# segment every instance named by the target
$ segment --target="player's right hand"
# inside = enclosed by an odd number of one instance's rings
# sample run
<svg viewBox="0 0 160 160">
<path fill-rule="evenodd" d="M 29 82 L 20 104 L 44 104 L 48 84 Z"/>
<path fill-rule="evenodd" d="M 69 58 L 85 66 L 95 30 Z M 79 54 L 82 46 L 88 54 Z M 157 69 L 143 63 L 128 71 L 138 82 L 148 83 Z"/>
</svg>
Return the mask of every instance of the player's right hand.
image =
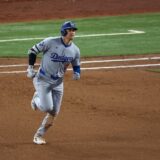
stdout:
<svg viewBox="0 0 160 160">
<path fill-rule="evenodd" d="M 80 74 L 78 72 L 74 72 L 73 76 L 73 80 L 79 80 L 80 78 Z"/>
<path fill-rule="evenodd" d="M 33 66 L 31 65 L 29 65 L 27 69 L 27 77 L 30 78 L 34 78 L 36 74 L 36 73 Z"/>
</svg>

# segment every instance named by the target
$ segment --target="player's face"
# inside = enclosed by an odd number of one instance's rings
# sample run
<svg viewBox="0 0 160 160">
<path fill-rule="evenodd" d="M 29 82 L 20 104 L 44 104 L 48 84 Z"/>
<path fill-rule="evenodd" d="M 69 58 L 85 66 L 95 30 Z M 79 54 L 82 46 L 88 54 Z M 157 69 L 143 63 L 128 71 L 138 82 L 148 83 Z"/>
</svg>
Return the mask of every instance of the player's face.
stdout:
<svg viewBox="0 0 160 160">
<path fill-rule="evenodd" d="M 68 29 L 67 32 L 66 38 L 70 40 L 73 40 L 75 35 L 75 31 L 76 33 L 75 29 Z"/>
</svg>

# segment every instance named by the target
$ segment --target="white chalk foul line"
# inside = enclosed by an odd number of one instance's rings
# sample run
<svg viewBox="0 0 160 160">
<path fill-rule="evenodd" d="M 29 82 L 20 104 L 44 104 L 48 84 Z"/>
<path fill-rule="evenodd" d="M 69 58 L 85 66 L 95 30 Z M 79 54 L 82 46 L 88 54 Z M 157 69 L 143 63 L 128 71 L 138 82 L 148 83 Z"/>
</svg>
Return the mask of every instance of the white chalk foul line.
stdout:
<svg viewBox="0 0 160 160">
<path fill-rule="evenodd" d="M 132 68 L 136 68 L 149 67 L 160 66 L 160 64 L 144 64 L 142 65 L 125 65 L 115 66 L 101 67 L 95 67 L 81 68 L 81 70 L 93 70 L 108 69 L 119 69 Z M 4 71 L 0 72 L 0 74 L 15 74 L 22 73 L 26 73 L 26 69 L 25 71 Z M 70 68 L 67 70 L 72 71 L 72 69 Z"/>
<path fill-rule="evenodd" d="M 28 65 L 26 64 L 17 64 L 13 65 L 0 65 L 0 68 L 9 68 L 12 67 L 10 68 L 15 67 L 26 67 Z M 36 65 L 37 65 L 37 64 L 36 63 Z"/>
<path fill-rule="evenodd" d="M 104 60 L 89 61 L 82 61 L 81 64 L 97 63 L 104 63 L 107 62 L 105 63 L 112 62 L 120 62 L 135 61 L 143 61 L 152 60 L 156 60 L 160 59 L 160 57 L 145 57 L 143 58 L 133 58 L 119 59 Z"/>
<path fill-rule="evenodd" d="M 82 61 L 81 64 L 85 64 L 96 63 L 103 63 L 116 62 L 120 62 L 135 61 L 143 61 L 152 60 L 156 60 L 160 59 L 160 57 L 146 57 L 142 58 L 133 58 L 119 59 L 114 59 L 104 60 L 100 60 L 86 61 Z M 29 64 L 15 64 L 13 65 L 0 65 L 0 68 L 4 68 L 17 67 L 25 67 Z M 41 64 L 36 63 L 35 66 L 39 66 Z"/>
<path fill-rule="evenodd" d="M 146 32 L 142 31 L 132 30 L 128 30 L 128 32 L 124 33 L 114 33 L 100 34 L 96 34 L 84 35 L 74 36 L 76 37 L 80 37 L 78 38 L 83 37 L 81 38 L 86 37 L 92 37 L 105 36 L 111 36 L 122 35 L 126 35 L 139 34 L 143 34 Z"/>
<path fill-rule="evenodd" d="M 92 34 L 84 35 L 80 35 L 74 36 L 77 38 L 92 37 L 108 36 L 125 35 L 129 35 L 138 34 L 143 34 L 146 32 L 142 31 L 132 30 L 128 30 L 128 32 L 124 33 L 111 33 L 97 34 Z M 0 40 L 0 43 L 5 42 L 9 42 L 20 41 L 24 41 L 37 40 L 41 40 L 46 38 L 44 37 L 33 37 L 31 38 L 22 38 L 12 39 Z"/>
<path fill-rule="evenodd" d="M 145 64 L 143 65 L 129 65 L 119 66 L 115 66 L 101 67 L 95 67 L 85 68 L 81 68 L 81 70 L 93 70 L 106 69 L 119 69 L 132 68 L 138 68 L 147 67 L 160 66 L 160 64 Z"/>
<path fill-rule="evenodd" d="M 0 74 L 13 74 L 26 73 L 28 71 L 4 71 L 0 72 Z"/>
</svg>

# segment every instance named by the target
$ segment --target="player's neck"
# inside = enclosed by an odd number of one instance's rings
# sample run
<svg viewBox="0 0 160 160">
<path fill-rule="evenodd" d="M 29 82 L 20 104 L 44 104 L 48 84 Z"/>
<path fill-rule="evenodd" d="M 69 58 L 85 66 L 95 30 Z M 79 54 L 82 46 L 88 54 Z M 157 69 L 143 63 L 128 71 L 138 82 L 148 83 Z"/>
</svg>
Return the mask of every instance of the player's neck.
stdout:
<svg viewBox="0 0 160 160">
<path fill-rule="evenodd" d="M 62 37 L 62 39 L 65 45 L 70 45 L 72 42 L 72 40 L 65 37 Z"/>
</svg>

